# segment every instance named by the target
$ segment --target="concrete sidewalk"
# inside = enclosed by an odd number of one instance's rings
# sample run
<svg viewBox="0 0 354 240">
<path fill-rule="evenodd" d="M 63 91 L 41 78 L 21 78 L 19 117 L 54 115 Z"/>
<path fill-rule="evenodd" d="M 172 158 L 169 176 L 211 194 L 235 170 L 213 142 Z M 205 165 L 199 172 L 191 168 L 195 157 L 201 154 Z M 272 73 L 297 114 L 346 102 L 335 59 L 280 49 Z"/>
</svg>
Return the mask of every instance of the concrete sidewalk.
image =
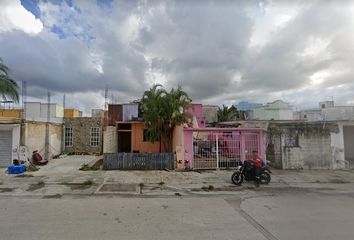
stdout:
<svg viewBox="0 0 354 240">
<path fill-rule="evenodd" d="M 80 166 L 89 162 L 96 156 L 79 156 L 71 156 L 61 159 L 55 159 L 50 161 L 48 165 L 40 167 L 40 170 L 36 172 L 29 172 L 19 175 L 9 175 L 5 173 L 5 169 L 0 169 L 0 195 L 15 196 L 39 196 L 37 197 L 72 195 L 100 195 L 113 194 L 145 196 L 168 195 L 192 195 L 233 194 L 243 194 L 248 191 L 254 191 L 254 184 L 245 182 L 242 186 L 236 186 L 231 183 L 232 170 L 199 171 L 108 171 L 79 171 Z M 354 171 L 314 170 L 289 171 L 281 170 L 273 170 L 272 179 L 270 185 L 263 185 L 256 191 L 280 191 L 299 188 L 306 189 L 314 189 L 320 191 L 334 191 L 339 192 L 354 188 L 352 183 L 354 182 Z"/>
</svg>

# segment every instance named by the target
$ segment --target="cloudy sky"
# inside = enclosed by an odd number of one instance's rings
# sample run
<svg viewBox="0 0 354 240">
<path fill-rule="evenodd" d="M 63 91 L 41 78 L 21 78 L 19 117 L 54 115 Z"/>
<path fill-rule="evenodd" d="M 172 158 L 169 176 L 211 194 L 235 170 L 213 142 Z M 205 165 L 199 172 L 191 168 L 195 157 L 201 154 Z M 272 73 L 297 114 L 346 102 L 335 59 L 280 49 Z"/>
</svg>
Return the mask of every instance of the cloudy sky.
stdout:
<svg viewBox="0 0 354 240">
<path fill-rule="evenodd" d="M 196 103 L 227 105 L 241 101 L 266 102 L 281 99 L 291 103 L 298 109 L 315 107 L 319 101 L 334 99 L 337 105 L 354 105 L 354 0 L 283 1 L 173 0 L 117 0 L 0 0 L 0 56 L 11 69 L 11 76 L 18 81 L 27 81 L 28 99 L 46 101 L 47 91 L 51 92 L 54 101 L 60 103 L 65 92 L 67 107 L 76 107 L 88 113 L 91 108 L 104 107 L 104 88 L 108 84 L 110 101 L 125 102 L 137 99 L 154 83 L 162 83 L 167 89 L 181 85 Z"/>
</svg>

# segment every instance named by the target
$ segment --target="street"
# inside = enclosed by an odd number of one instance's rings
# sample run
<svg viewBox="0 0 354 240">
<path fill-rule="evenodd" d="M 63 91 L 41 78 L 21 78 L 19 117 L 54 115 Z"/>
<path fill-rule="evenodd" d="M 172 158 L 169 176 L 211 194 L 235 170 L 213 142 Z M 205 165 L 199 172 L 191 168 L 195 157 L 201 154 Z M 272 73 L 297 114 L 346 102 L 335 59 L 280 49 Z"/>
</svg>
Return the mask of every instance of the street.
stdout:
<svg viewBox="0 0 354 240">
<path fill-rule="evenodd" d="M 38 171 L 17 175 L 7 175 L 4 169 L 0 169 L 0 240 L 32 239 L 37 240 L 63 239 L 67 240 L 112 239 L 229 239 L 272 240 L 313 239 L 330 240 L 335 239 L 352 240 L 354 235 L 354 185 L 354 173 L 351 169 L 346 171 L 320 170 L 313 171 L 307 170 L 273 170 L 271 184 L 255 188 L 253 183 L 244 182 L 242 186 L 232 185 L 230 178 L 233 171 L 78 171 L 83 163 L 93 160 L 91 156 L 71 156 L 63 159 L 55 159 Z"/>
<path fill-rule="evenodd" d="M 353 193 L 337 194 L 315 192 L 307 191 L 281 192 L 269 194 L 265 191 L 251 191 L 245 195 L 220 196 L 215 195 L 180 197 L 152 197 L 92 196 L 71 196 L 56 198 L 5 197 L 0 199 L 0 227 L 1 239 L 7 240 L 18 239 L 86 239 L 231 239 L 271 239 L 284 239 L 288 240 L 297 239 L 353 239 L 354 233 L 354 220 Z"/>
</svg>

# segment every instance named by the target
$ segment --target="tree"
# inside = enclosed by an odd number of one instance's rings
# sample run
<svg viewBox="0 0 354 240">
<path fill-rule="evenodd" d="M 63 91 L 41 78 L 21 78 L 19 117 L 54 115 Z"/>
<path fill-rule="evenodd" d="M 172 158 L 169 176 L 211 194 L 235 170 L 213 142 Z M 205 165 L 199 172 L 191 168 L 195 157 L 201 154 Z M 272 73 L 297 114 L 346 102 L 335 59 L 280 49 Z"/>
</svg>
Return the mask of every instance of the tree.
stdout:
<svg viewBox="0 0 354 240">
<path fill-rule="evenodd" d="M 184 111 L 191 104 L 191 100 L 186 92 L 185 93 L 179 85 L 177 89 L 172 88 L 168 93 L 161 85 L 157 84 L 152 87 L 148 90 L 144 92 L 143 98 L 141 100 L 141 104 L 142 116 L 144 120 L 147 133 L 149 134 L 149 137 L 152 142 L 156 141 L 160 141 L 160 151 L 161 149 L 161 142 L 163 142 L 165 151 L 172 151 L 173 133 L 175 127 L 189 121 L 189 114 Z"/>
<path fill-rule="evenodd" d="M 9 69 L 5 64 L 4 65 L 2 60 L 0 57 L 0 96 L 5 100 L 10 99 L 16 102 L 18 102 L 19 101 L 18 88 L 16 81 L 15 81 L 9 77 Z"/>
<path fill-rule="evenodd" d="M 232 121 L 237 120 L 238 116 L 239 115 L 237 110 L 233 105 L 230 107 L 223 105 L 222 108 L 218 107 L 217 115 L 218 117 L 218 121 L 221 122 L 228 121 Z"/>
</svg>

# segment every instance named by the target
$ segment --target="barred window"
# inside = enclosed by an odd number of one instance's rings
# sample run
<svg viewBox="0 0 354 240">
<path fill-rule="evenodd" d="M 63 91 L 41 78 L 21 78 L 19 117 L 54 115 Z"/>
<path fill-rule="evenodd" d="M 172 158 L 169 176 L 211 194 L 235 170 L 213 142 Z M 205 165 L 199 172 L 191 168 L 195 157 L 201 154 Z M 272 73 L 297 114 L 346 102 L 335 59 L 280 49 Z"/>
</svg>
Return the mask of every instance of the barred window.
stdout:
<svg viewBox="0 0 354 240">
<path fill-rule="evenodd" d="M 100 128 L 98 127 L 93 127 L 91 128 L 90 137 L 90 145 L 93 146 L 99 146 L 100 140 Z"/>
<path fill-rule="evenodd" d="M 65 147 L 72 147 L 73 143 L 73 133 L 72 128 L 65 128 Z"/>
</svg>

